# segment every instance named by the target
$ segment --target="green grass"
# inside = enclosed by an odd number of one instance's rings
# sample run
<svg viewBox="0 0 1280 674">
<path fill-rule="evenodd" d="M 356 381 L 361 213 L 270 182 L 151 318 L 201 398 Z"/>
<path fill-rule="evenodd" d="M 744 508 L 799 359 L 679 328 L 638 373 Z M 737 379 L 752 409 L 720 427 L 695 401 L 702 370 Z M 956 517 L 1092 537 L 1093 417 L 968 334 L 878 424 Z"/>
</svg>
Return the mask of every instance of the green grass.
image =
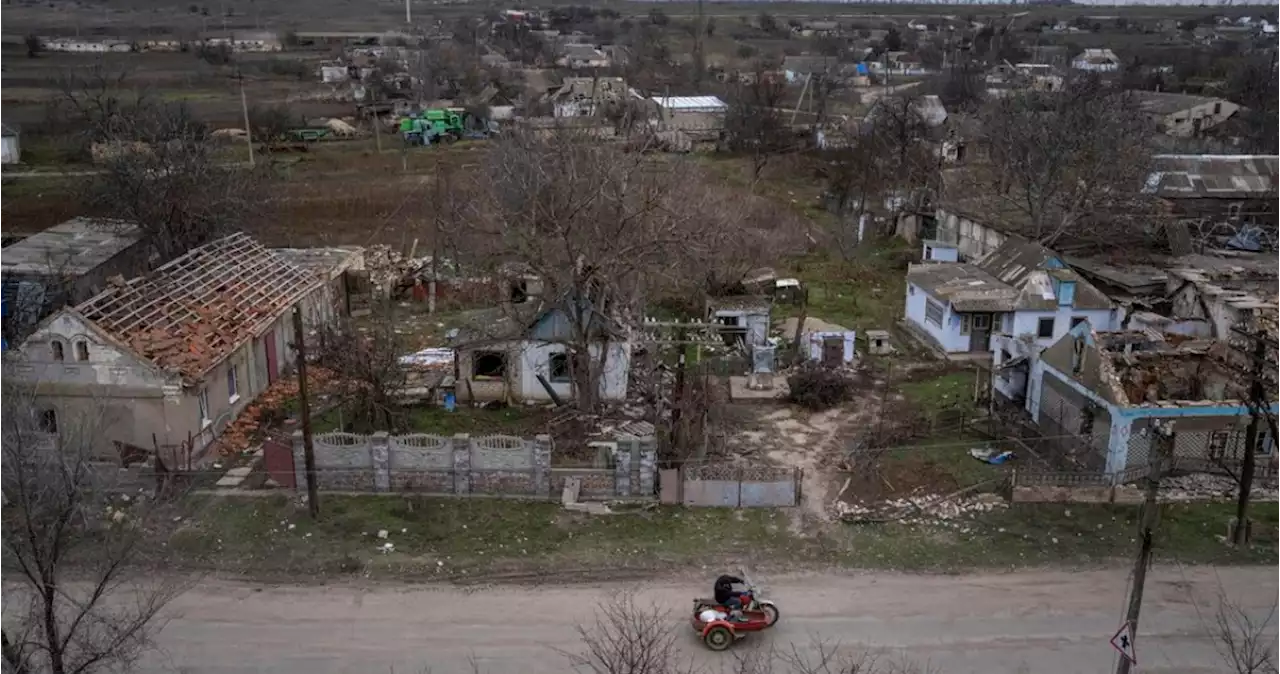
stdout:
<svg viewBox="0 0 1280 674">
<path fill-rule="evenodd" d="M 688 509 L 665 507 L 604 516 L 570 513 L 553 503 L 490 499 L 441 499 L 395 496 L 327 496 L 322 499 L 322 518 L 312 523 L 304 509 L 282 494 L 264 498 L 220 497 L 191 505 L 203 512 L 167 540 L 168 563 L 243 573 L 260 577 L 362 573 L 384 577 L 474 577 L 490 573 L 573 573 L 624 570 L 638 572 L 716 564 L 739 564 L 790 569 L 839 567 L 931 571 L 1112 563 L 1129 558 L 1136 548 L 1138 508 L 1129 506 L 1024 504 L 940 526 L 838 524 L 799 534 L 790 525 L 792 512 L 781 510 Z M 1255 506 L 1257 538 L 1251 547 L 1236 550 L 1217 540 L 1233 510 L 1230 504 L 1172 505 L 1164 508 L 1156 544 L 1156 558 L 1163 562 L 1218 564 L 1275 564 L 1277 509 L 1274 503 Z M 379 548 L 389 541 L 395 549 L 385 554 Z M 386 540 L 376 537 L 379 530 L 389 531 Z"/>
<path fill-rule="evenodd" d="M 970 370 L 943 374 L 933 378 L 902 383 L 899 388 L 906 401 L 928 413 L 960 407 L 972 407 L 975 373 Z"/>
<path fill-rule="evenodd" d="M 905 293 L 905 269 L 900 263 L 908 245 L 897 238 L 879 245 L 867 245 L 849 260 L 842 260 L 832 255 L 816 255 L 793 260 L 790 270 L 809 287 L 808 315 L 860 331 L 871 329 L 891 329 L 902 316 Z M 799 315 L 799 306 L 787 306 L 784 316 Z"/>
<path fill-rule="evenodd" d="M 249 573 L 317 573 L 373 568 L 403 574 L 470 574 L 507 569 L 523 570 L 681 565 L 718 555 L 783 554 L 792 540 L 786 533 L 788 518 L 784 512 L 769 510 L 738 511 L 723 509 L 687 510 L 666 508 L 597 517 L 565 511 L 558 504 L 497 499 L 440 499 L 409 497 L 334 496 L 322 497 L 322 519 L 312 523 L 303 508 L 281 495 L 267 498 L 221 498 L 207 505 L 196 523 L 174 534 L 168 545 L 181 561 Z M 379 549 L 386 541 L 394 544 L 394 552 L 383 553 Z M 389 532 L 385 540 L 377 538 L 379 529 Z"/>
</svg>

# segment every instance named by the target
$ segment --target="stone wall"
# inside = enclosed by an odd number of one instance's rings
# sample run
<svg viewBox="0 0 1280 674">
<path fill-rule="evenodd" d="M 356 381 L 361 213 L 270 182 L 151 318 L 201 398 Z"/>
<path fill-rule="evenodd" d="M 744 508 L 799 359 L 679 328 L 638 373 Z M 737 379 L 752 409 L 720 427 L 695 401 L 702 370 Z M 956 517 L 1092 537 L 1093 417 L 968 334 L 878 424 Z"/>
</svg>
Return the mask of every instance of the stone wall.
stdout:
<svg viewBox="0 0 1280 674">
<path fill-rule="evenodd" d="M 409 435 L 328 433 L 313 437 L 318 486 L 323 490 L 380 492 L 405 491 L 438 494 L 468 495 L 472 494 L 515 495 L 549 498 L 558 496 L 568 475 L 582 478 L 582 498 L 612 498 L 622 496 L 651 496 L 655 493 L 656 443 L 652 437 L 626 439 L 613 444 L 614 468 L 604 469 L 551 469 L 552 442 L 550 436 L 540 435 L 531 440 L 507 435 L 470 436 L 465 433 L 449 437 L 424 434 Z M 294 472 L 298 489 L 305 488 L 306 476 L 303 438 L 300 430 L 293 435 Z"/>
</svg>

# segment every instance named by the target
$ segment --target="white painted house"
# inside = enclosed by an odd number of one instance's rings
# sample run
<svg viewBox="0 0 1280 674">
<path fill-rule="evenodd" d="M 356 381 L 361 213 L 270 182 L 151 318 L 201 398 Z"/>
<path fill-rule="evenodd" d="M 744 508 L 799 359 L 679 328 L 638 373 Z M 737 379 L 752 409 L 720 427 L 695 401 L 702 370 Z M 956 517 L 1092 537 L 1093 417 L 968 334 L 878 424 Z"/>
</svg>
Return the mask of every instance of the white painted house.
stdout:
<svg viewBox="0 0 1280 674">
<path fill-rule="evenodd" d="M 1026 345 L 1029 356 L 1035 346 L 1043 348 L 1067 332 L 1070 326 L 1086 320 L 1100 329 L 1112 329 L 1120 324 L 1120 313 L 1107 297 L 1065 264 L 1057 255 L 1037 243 L 1011 236 L 1003 245 L 973 263 L 937 262 L 911 265 L 907 274 L 906 323 L 919 336 L 946 354 L 993 354 L 993 362 L 999 366 L 1012 341 Z"/>
<path fill-rule="evenodd" d="M 575 398 L 569 351 L 574 329 L 564 309 L 558 306 L 534 307 L 529 303 L 509 305 L 487 312 L 476 320 L 457 338 L 456 363 L 458 375 L 456 394 L 459 401 L 552 402 L 548 387 L 564 401 Z M 591 320 L 594 337 L 588 349 L 593 368 L 600 368 L 598 400 L 616 401 L 625 399 L 631 362 L 631 342 L 623 337 L 610 320 L 598 314 Z"/>
<path fill-rule="evenodd" d="M 1121 64 L 1121 59 L 1110 49 L 1086 49 L 1072 60 L 1071 65 L 1073 69 L 1090 72 L 1102 72 L 1106 73 L 1119 71 Z"/>
</svg>

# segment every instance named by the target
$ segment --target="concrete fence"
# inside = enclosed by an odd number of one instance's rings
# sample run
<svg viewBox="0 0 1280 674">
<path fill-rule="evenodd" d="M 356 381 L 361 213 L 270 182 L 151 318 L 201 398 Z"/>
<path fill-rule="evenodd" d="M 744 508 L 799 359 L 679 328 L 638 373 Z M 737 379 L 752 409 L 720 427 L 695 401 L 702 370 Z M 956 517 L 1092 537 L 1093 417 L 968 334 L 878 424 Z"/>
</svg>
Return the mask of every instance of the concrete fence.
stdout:
<svg viewBox="0 0 1280 674">
<path fill-rule="evenodd" d="M 552 468 L 553 443 L 550 436 L 542 435 L 529 439 L 506 435 L 473 436 L 466 434 L 443 436 L 424 434 L 391 435 L 385 432 L 364 435 L 336 432 L 317 435 L 313 440 L 319 489 L 332 491 L 413 492 L 452 495 L 487 494 L 558 498 L 566 478 L 579 477 L 581 498 L 652 497 L 655 493 L 656 465 L 656 443 L 652 437 L 622 439 L 609 445 L 612 466 L 595 468 Z M 293 484 L 302 489 L 306 483 L 303 437 L 301 431 L 292 434 Z"/>
</svg>

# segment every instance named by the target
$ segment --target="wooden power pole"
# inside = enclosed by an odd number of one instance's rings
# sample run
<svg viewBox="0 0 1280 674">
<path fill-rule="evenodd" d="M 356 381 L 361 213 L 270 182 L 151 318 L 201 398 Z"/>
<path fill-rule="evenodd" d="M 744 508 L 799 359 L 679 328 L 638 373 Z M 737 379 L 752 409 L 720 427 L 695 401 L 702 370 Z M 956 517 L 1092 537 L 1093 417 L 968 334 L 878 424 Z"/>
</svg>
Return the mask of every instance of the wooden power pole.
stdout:
<svg viewBox="0 0 1280 674">
<path fill-rule="evenodd" d="M 319 517 L 319 503 L 313 437 L 308 396 L 306 351 L 301 306 L 295 306 L 293 313 L 294 343 L 299 381 L 299 405 L 304 444 L 304 455 L 309 514 L 313 520 Z"/>
<path fill-rule="evenodd" d="M 1158 522 L 1159 508 L 1157 500 L 1160 482 L 1172 456 L 1175 439 L 1172 422 L 1158 423 L 1152 428 L 1153 440 L 1148 460 L 1149 468 L 1141 516 L 1139 553 L 1134 565 L 1132 585 L 1126 615 L 1130 638 L 1136 639 L 1147 570 L 1151 565 L 1154 529 Z M 1133 663 L 1127 656 L 1122 656 L 1117 666 L 1117 674 L 1129 674 Z"/>
</svg>

